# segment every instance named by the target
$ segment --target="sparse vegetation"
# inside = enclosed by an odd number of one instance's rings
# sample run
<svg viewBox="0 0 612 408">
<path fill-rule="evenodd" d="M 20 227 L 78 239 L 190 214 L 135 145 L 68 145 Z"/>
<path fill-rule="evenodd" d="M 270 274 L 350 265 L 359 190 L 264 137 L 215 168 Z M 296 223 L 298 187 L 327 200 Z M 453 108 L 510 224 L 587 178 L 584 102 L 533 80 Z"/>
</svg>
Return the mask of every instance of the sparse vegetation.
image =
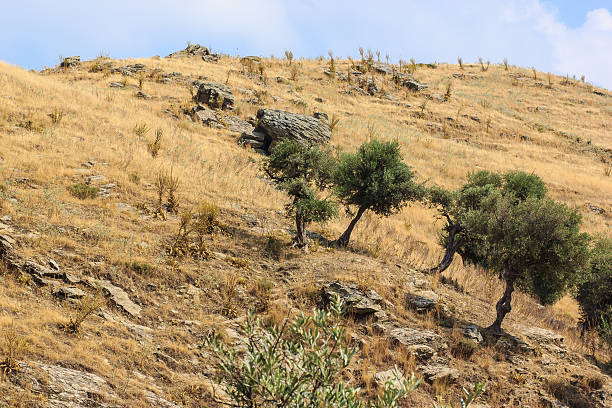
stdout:
<svg viewBox="0 0 612 408">
<path fill-rule="evenodd" d="M 163 135 L 163 131 L 161 128 L 157 128 L 155 132 L 155 137 L 153 141 L 152 141 L 147 145 L 149 152 L 153 158 L 157 157 L 161 148 L 161 142 Z"/>
<path fill-rule="evenodd" d="M 460 57 L 457 58 L 458 64 L 461 70 L 465 69 L 464 68 L 463 61 L 464 60 Z"/>
<path fill-rule="evenodd" d="M 84 297 L 78 302 L 76 310 L 73 316 L 65 323 L 60 323 L 60 328 L 68 333 L 75 334 L 79 333 L 83 322 L 93 313 L 100 309 L 106 304 L 106 299 L 100 294 L 98 295 L 89 295 Z"/>
<path fill-rule="evenodd" d="M 5 328 L 3 331 L 3 339 L 2 348 L 0 348 L 0 368 L 0 378 L 18 371 L 20 367 L 19 360 L 22 359 L 28 348 L 28 343 L 25 338 L 20 335 L 14 326 L 9 328 Z"/>
<path fill-rule="evenodd" d="M 97 197 L 99 193 L 99 187 L 80 183 L 70 185 L 69 190 L 70 194 L 75 197 L 82 200 L 88 199 L 92 199 Z"/>
</svg>

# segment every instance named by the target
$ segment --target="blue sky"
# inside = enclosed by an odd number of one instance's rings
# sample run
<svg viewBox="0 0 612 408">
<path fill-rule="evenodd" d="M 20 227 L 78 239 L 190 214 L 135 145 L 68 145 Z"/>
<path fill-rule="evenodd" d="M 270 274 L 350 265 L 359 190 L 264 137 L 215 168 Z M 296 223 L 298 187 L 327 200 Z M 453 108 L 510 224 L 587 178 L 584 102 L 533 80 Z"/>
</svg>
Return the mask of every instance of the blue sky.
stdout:
<svg viewBox="0 0 612 408">
<path fill-rule="evenodd" d="M 414 58 L 422 62 L 455 62 L 459 55 L 466 61 L 476 61 L 478 56 L 496 63 L 508 57 L 509 63 L 564 75 L 585 75 L 588 81 L 612 89 L 612 0 L 465 0 L 461 1 L 423 0 L 366 1 L 362 0 L 165 0 L 113 0 L 97 1 L 71 0 L 22 0 L 0 5 L 0 60 L 35 69 L 57 64 L 59 56 L 79 55 L 88 60 L 102 53 L 114 58 L 164 55 L 184 47 L 188 41 L 209 46 L 216 52 L 245 55 L 282 55 L 285 49 L 291 49 L 296 56 L 316 57 L 332 50 L 337 56 L 357 55 L 360 46 L 390 54 L 391 61 Z"/>
</svg>

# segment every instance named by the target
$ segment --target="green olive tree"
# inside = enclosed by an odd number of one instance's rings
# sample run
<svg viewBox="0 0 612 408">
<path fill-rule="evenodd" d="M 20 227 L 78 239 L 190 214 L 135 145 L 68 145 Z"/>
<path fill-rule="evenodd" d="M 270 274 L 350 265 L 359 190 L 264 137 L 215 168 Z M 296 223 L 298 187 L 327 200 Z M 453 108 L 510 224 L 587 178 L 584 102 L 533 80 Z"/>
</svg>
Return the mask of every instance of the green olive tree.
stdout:
<svg viewBox="0 0 612 408">
<path fill-rule="evenodd" d="M 321 196 L 331 185 L 333 172 L 336 165 L 336 160 L 328 150 L 315 144 L 303 144 L 293 140 L 285 139 L 274 146 L 264 165 L 264 171 L 277 187 L 287 193 L 293 199 L 286 207 L 288 216 L 295 217 L 296 231 L 295 243 L 301 247 L 306 246 L 306 226 L 312 222 L 324 222 L 337 214 L 337 206 L 334 200 Z"/>
<path fill-rule="evenodd" d="M 424 193 L 423 186 L 415 183 L 414 173 L 410 167 L 403 162 L 398 142 L 387 142 L 372 140 L 361 145 L 357 152 L 342 155 L 334 175 L 335 190 L 342 203 L 349 209 L 355 206 L 356 212 L 344 233 L 336 241 L 337 245 L 345 247 L 349 244 L 351 234 L 356 224 L 366 211 L 370 210 L 379 215 L 388 216 L 400 210 L 408 201 L 421 199 Z"/>
</svg>

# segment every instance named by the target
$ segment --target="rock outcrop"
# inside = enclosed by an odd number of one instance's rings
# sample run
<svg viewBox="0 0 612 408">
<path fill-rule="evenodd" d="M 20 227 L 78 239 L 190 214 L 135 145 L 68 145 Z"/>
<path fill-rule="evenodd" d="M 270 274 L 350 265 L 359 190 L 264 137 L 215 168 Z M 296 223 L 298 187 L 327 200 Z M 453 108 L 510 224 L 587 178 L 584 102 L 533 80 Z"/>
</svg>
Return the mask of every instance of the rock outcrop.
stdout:
<svg viewBox="0 0 612 408">
<path fill-rule="evenodd" d="M 71 56 L 73 57 L 68 57 L 64 58 L 60 65 L 60 67 L 65 68 L 69 68 L 76 67 L 80 66 L 81 62 L 80 56 Z"/>
<path fill-rule="evenodd" d="M 198 82 L 194 85 L 198 85 L 198 90 L 194 100 L 197 102 L 206 105 L 213 109 L 219 109 L 224 110 L 229 109 L 233 109 L 234 105 L 234 97 L 229 87 L 224 84 L 213 82 Z"/>
<path fill-rule="evenodd" d="M 202 56 L 201 57 L 212 55 L 211 54 L 210 50 L 206 47 L 199 44 L 189 44 L 184 50 L 180 50 L 169 54 L 166 58 L 190 57 Z"/>
<path fill-rule="evenodd" d="M 206 126 L 218 128 L 226 128 L 233 132 L 244 133 L 249 133 L 254 130 L 254 126 L 237 116 L 229 115 L 226 116 L 207 107 L 202 105 L 199 105 L 193 108 L 193 119 L 200 122 Z"/>
<path fill-rule="evenodd" d="M 327 143 L 331 138 L 331 131 L 329 127 L 325 122 L 313 117 L 292 113 L 280 110 L 263 108 L 258 110 L 257 115 L 257 125 L 253 132 L 243 134 L 240 140 L 240 143 L 268 151 L 277 142 L 284 139 L 292 139 L 302 143 Z"/>
<path fill-rule="evenodd" d="M 386 318 L 386 314 L 382 309 L 382 297 L 373 290 L 365 292 L 360 289 L 356 286 L 337 282 L 333 282 L 323 287 L 321 294 L 323 305 L 326 306 L 337 296 L 342 300 L 346 307 L 348 312 L 356 318 L 364 318 L 374 315 L 377 319 L 381 320 Z"/>
</svg>

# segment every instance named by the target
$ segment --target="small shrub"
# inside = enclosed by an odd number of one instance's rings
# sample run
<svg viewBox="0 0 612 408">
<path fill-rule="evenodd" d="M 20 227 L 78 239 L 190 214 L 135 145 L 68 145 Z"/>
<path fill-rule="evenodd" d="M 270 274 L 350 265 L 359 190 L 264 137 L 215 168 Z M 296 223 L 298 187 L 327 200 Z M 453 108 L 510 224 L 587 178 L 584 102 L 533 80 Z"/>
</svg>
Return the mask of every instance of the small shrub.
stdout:
<svg viewBox="0 0 612 408">
<path fill-rule="evenodd" d="M 99 188 L 96 186 L 87 185 L 87 184 L 78 183 L 73 185 L 69 187 L 69 191 L 71 195 L 77 198 L 82 200 L 87 199 L 92 199 L 97 197 L 99 193 Z"/>
<path fill-rule="evenodd" d="M 150 129 L 146 123 L 139 123 L 141 124 L 136 124 L 133 129 L 133 132 L 140 138 L 144 137 L 150 130 Z"/>
<path fill-rule="evenodd" d="M 128 263 L 129 268 L 133 270 L 135 272 L 141 275 L 149 275 L 154 270 L 153 266 L 145 262 L 135 261 L 130 262 L 132 263 Z"/>
<path fill-rule="evenodd" d="M 340 118 L 335 114 L 332 114 L 331 118 L 329 120 L 328 124 L 331 132 L 334 134 L 338 124 L 340 122 Z"/>
<path fill-rule="evenodd" d="M 607 178 L 608 177 L 612 174 L 612 163 L 608 163 L 604 165 L 604 174 Z"/>
<path fill-rule="evenodd" d="M 167 172 L 163 171 L 159 171 L 156 176 L 154 183 L 155 188 L 157 193 L 158 203 L 157 214 L 165 219 L 165 214 L 163 208 L 163 198 L 168 186 L 168 176 Z"/>
<path fill-rule="evenodd" d="M 506 71 L 510 70 L 509 69 L 508 61 L 507 58 L 504 58 L 503 63 L 505 72 Z"/>
<path fill-rule="evenodd" d="M 157 128 L 155 134 L 155 139 L 147 145 L 148 150 L 153 158 L 157 157 L 161 148 L 161 140 L 163 135 L 163 131 L 161 128 Z"/>
<path fill-rule="evenodd" d="M 446 101 L 450 100 L 452 93 L 452 82 L 449 81 L 446 87 L 446 91 L 444 95 L 444 101 Z"/>
<path fill-rule="evenodd" d="M 173 176 L 172 168 L 170 173 L 167 177 L 167 183 L 166 185 L 168 193 L 167 207 L 169 212 L 173 214 L 177 214 L 179 207 L 179 202 L 176 193 L 180 185 L 180 180 L 177 176 Z"/>
<path fill-rule="evenodd" d="M 537 77 L 537 72 L 535 68 L 536 67 L 532 67 L 532 71 L 534 80 L 535 80 L 539 79 Z"/>
<path fill-rule="evenodd" d="M 64 114 L 64 112 L 58 109 L 56 109 L 51 113 L 47 115 L 51 118 L 52 123 L 55 125 L 59 124 L 63 118 Z"/>
<path fill-rule="evenodd" d="M 487 61 L 486 66 L 484 63 L 482 58 L 479 58 L 478 60 L 481 67 L 481 71 L 484 72 L 488 71 L 488 70 L 490 66 L 490 61 Z"/>
<path fill-rule="evenodd" d="M 89 316 L 101 308 L 106 305 L 106 299 L 100 295 L 93 296 L 89 295 L 82 298 L 78 303 L 76 313 L 70 318 L 68 322 L 60 324 L 60 328 L 69 333 L 76 334 L 79 332 L 81 325 L 86 319 Z"/>
<path fill-rule="evenodd" d="M 230 274 L 226 274 L 224 279 L 224 283 L 222 287 L 221 293 L 222 297 L 222 307 L 221 314 L 226 317 L 231 319 L 236 317 L 238 313 L 236 301 L 238 284 L 238 279 L 236 275 Z"/>
<path fill-rule="evenodd" d="M 3 346 L 0 350 L 5 358 L 0 361 L 0 373 L 4 376 L 14 373 L 19 369 L 19 361 L 24 355 L 28 347 L 28 343 L 24 338 L 20 336 L 15 328 L 13 327 L 4 330 Z"/>
<path fill-rule="evenodd" d="M 273 282 L 266 279 L 260 279 L 254 284 L 253 293 L 256 299 L 256 303 L 255 310 L 258 313 L 262 313 L 267 311 L 269 307 L 271 300 L 271 291 L 274 286 Z"/>
<path fill-rule="evenodd" d="M 465 69 L 464 68 L 463 61 L 461 57 L 459 57 L 457 58 L 458 64 L 461 70 Z"/>
<path fill-rule="evenodd" d="M 290 65 L 292 64 L 293 56 L 293 55 L 292 51 L 288 50 L 285 51 L 285 56 Z"/>
<path fill-rule="evenodd" d="M 130 173 L 128 176 L 129 181 L 133 183 L 134 184 L 139 185 L 141 180 L 139 175 L 135 173 Z"/>
<path fill-rule="evenodd" d="M 297 78 L 299 73 L 299 69 L 297 65 L 292 65 L 290 71 L 290 78 L 292 81 L 296 81 Z"/>
<path fill-rule="evenodd" d="M 224 385 L 225 391 L 231 400 L 232 406 L 251 407 L 275 406 L 279 407 L 326 406 L 341 408 L 389 408 L 396 407 L 398 400 L 416 389 L 420 382 L 413 374 L 408 380 L 400 380 L 399 370 L 395 369 L 395 378 L 385 384 L 383 393 L 374 400 L 366 402 L 358 398 L 358 389 L 345 384 L 342 379 L 355 351 L 346 345 L 346 328 L 341 324 L 342 304 L 336 299 L 329 312 L 315 309 L 312 315 L 297 317 L 280 326 L 267 327 L 253 313 L 249 313 L 242 330 L 248 338 L 235 347 L 224 343 L 220 335 L 210 334 L 202 346 L 211 350 L 218 359 L 218 382 Z"/>
<path fill-rule="evenodd" d="M 475 353 L 478 348 L 478 344 L 474 341 L 466 338 L 461 338 L 457 343 L 453 344 L 451 348 L 451 352 L 455 357 L 464 359 L 468 359 Z"/>
</svg>

